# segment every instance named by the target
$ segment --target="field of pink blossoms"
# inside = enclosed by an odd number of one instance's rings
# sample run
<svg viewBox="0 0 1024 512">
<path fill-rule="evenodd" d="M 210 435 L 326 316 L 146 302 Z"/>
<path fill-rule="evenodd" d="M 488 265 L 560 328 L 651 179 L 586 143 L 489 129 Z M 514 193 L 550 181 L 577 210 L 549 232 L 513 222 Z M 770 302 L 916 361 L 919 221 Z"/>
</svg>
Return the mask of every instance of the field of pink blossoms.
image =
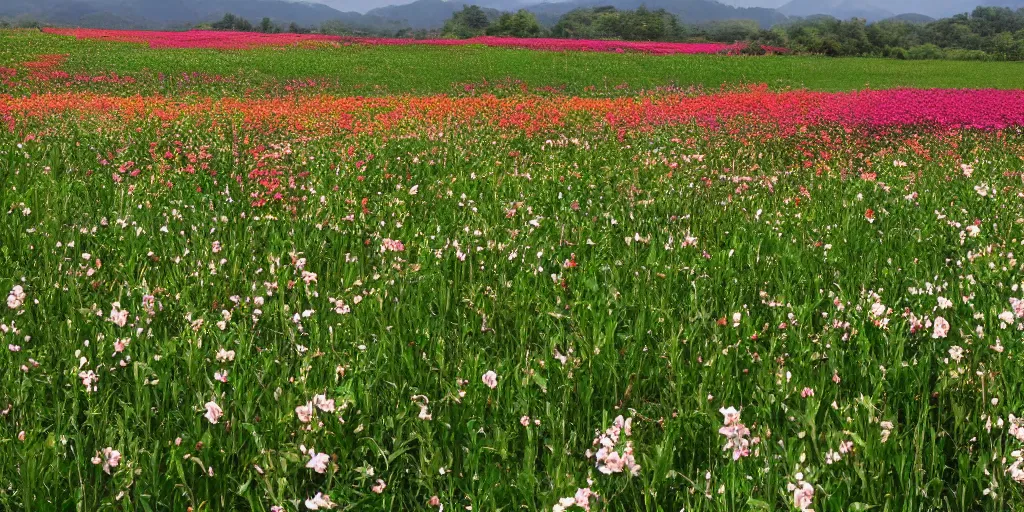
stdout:
<svg viewBox="0 0 1024 512">
<path fill-rule="evenodd" d="M 297 512 L 315 510 L 842 512 L 928 510 L 999 512 L 1024 509 L 1024 201 L 1024 91 L 908 88 L 830 92 L 731 84 L 716 91 L 668 87 L 612 97 L 583 97 L 525 88 L 494 93 L 339 95 L 324 89 L 259 89 L 154 89 L 151 77 L 80 66 L 87 57 L 69 50 L 12 57 L 0 71 L 0 369 L 0 510 L 153 510 Z M 326 58 L 324 53 L 286 48 L 300 59 Z M 251 58 L 256 50 L 232 50 L 232 58 Z M 55 34 L 31 35 L 40 48 Z"/>
</svg>

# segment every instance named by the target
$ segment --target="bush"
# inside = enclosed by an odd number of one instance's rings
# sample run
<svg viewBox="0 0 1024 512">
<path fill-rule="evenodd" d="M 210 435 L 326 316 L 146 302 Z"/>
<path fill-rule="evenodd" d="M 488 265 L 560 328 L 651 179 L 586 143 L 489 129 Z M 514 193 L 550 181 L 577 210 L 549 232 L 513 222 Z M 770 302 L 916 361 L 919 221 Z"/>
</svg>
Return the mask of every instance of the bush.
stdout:
<svg viewBox="0 0 1024 512">
<path fill-rule="evenodd" d="M 967 61 L 984 61 L 993 60 L 993 57 L 985 51 L 979 50 L 951 49 L 945 50 L 943 58 L 948 60 Z"/>
<path fill-rule="evenodd" d="M 909 49 L 908 54 L 908 58 L 914 60 L 936 60 L 944 58 L 944 51 L 935 44 L 928 43 L 928 44 L 917 45 Z"/>
</svg>

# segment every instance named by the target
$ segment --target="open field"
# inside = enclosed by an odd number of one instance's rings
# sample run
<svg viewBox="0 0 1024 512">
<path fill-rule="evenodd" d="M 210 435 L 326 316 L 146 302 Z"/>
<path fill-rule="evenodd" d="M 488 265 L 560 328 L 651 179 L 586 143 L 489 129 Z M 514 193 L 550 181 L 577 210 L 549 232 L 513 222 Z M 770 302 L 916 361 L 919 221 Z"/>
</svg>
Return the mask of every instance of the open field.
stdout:
<svg viewBox="0 0 1024 512">
<path fill-rule="evenodd" d="M 844 90 L 887 73 L 895 86 L 961 84 L 1018 89 L 1015 64 L 850 60 L 536 52 L 491 48 L 369 47 L 174 51 L 8 31 L 0 34 L 0 54 L 14 74 L 0 75 L 0 269 L 0 369 L 0 510 L 281 510 L 808 511 L 1003 511 L 1024 509 L 1024 267 L 1024 90 L 778 91 L 773 77 L 796 76 L 812 89 Z M 238 82 L 166 87 L 141 74 L 141 69 L 239 76 Z M 453 85 L 474 76 L 501 82 L 509 75 L 530 85 L 484 94 Z M 729 89 L 716 95 L 666 88 L 637 92 L 641 85 L 665 85 L 667 78 Z M 297 77 L 336 81 L 325 87 L 284 89 Z M 537 88 L 545 85 L 602 97 L 584 98 Z M 798 66 L 814 71 L 810 79 L 787 73 Z M 367 97 L 337 95 L 365 86 Z M 629 88 L 605 87 L 629 76 Z M 768 85 L 741 87 L 739 77 Z"/>
<path fill-rule="evenodd" d="M 764 83 L 775 89 L 798 88 L 832 91 L 871 88 L 993 88 L 1010 89 L 1024 87 L 1024 62 L 998 62 L 903 61 L 888 59 L 836 59 L 801 56 L 750 57 L 711 55 L 649 55 L 638 53 L 541 52 L 513 49 L 477 47 L 438 47 L 350 46 L 339 48 L 266 48 L 243 51 L 196 49 L 151 49 L 141 44 L 84 41 L 33 32 L 6 32 L 0 35 L 0 66 L 11 67 L 36 55 L 67 54 L 65 70 L 71 73 L 115 73 L 134 77 L 139 81 L 129 89 L 94 83 L 111 93 L 132 94 L 141 91 L 167 93 L 184 89 L 213 95 L 235 94 L 264 89 L 268 83 L 316 80 L 320 92 L 361 95 L 463 93 L 467 88 L 502 94 L 507 91 L 554 92 L 588 96 L 629 95 L 643 89 L 671 86 L 687 89 L 692 86 L 715 90 L 724 85 Z"/>
</svg>

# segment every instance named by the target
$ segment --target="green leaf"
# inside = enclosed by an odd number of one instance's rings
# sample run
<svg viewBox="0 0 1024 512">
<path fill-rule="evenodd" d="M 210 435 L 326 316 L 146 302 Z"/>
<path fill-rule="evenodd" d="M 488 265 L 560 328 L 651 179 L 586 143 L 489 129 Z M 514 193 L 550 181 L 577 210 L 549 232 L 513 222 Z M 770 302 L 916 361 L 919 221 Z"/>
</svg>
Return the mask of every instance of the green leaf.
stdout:
<svg viewBox="0 0 1024 512">
<path fill-rule="evenodd" d="M 752 509 L 759 510 L 771 510 L 772 508 L 770 504 L 765 501 L 752 498 L 749 498 L 746 505 Z"/>
<path fill-rule="evenodd" d="M 547 393 L 547 379 L 539 374 L 535 372 L 532 376 L 533 381 L 541 388 L 542 392 Z"/>
</svg>

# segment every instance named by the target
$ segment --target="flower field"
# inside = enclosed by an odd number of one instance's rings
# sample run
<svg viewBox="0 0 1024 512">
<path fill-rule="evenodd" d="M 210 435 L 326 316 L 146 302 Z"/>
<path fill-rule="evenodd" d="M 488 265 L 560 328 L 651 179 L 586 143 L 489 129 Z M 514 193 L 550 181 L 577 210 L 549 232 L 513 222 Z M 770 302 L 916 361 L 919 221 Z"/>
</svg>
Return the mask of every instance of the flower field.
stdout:
<svg viewBox="0 0 1024 512">
<path fill-rule="evenodd" d="M 472 45 L 554 51 L 582 51 L 615 52 L 633 51 L 658 55 L 683 54 L 736 54 L 744 48 L 743 44 L 649 42 L 557 39 L 545 38 L 523 38 L 484 36 L 467 39 L 411 39 L 348 37 L 313 34 L 268 34 L 248 32 L 214 31 L 200 31 L 174 32 L 46 28 L 43 32 L 59 35 L 72 36 L 79 39 L 142 43 L 152 48 L 184 48 L 247 49 L 266 46 L 277 47 L 325 44 L 387 46 L 423 45 L 434 46 L 459 46 Z M 777 53 L 786 49 L 775 49 Z"/>
<path fill-rule="evenodd" d="M 312 510 L 773 511 L 1018 510 L 1024 508 L 1024 261 L 1024 91 L 1011 89 L 860 89 L 835 92 L 732 83 L 714 90 L 669 86 L 589 96 L 521 88 L 344 96 L 331 87 L 288 89 L 248 74 L 243 89 L 202 74 L 203 88 L 159 89 L 144 75 L 85 65 L 87 44 L 135 55 L 218 50 L 139 49 L 137 44 L 83 41 L 56 52 L 48 34 L 29 36 L 37 52 L 0 62 L 0 269 L 0 510 Z M 325 49 L 274 48 L 314 67 Z M 256 66 L 266 49 L 225 51 Z"/>
</svg>

